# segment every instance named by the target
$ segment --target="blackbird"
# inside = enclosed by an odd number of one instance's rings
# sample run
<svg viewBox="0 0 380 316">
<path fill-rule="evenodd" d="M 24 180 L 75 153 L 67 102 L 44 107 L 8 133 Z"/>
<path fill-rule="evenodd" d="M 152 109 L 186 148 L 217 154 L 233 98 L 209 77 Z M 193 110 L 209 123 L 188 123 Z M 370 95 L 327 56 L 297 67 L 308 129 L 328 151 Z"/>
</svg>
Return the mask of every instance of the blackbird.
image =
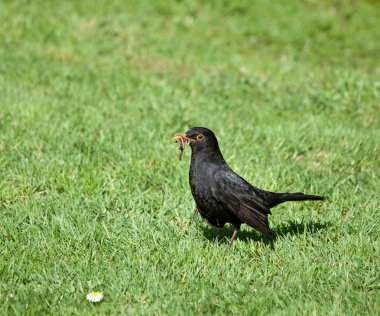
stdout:
<svg viewBox="0 0 380 316">
<path fill-rule="evenodd" d="M 226 253 L 230 249 L 240 229 L 241 224 L 245 223 L 264 234 L 268 236 L 274 236 L 269 226 L 268 217 L 271 213 L 270 209 L 284 202 L 291 201 L 318 200 L 323 200 L 325 197 L 314 195 L 309 195 L 301 193 L 276 193 L 263 190 L 253 186 L 233 171 L 225 161 L 219 148 L 217 139 L 214 133 L 209 129 L 202 127 L 194 127 L 184 134 L 180 133 L 176 134 L 173 140 L 180 143 L 181 156 L 186 145 L 189 144 L 192 150 L 189 176 L 189 180 L 192 194 L 196 204 L 196 210 L 201 216 L 205 220 L 212 226 L 219 228 L 223 228 L 226 223 L 231 223 L 234 227 L 233 234 L 226 249 Z M 217 243 L 219 239 L 219 233 L 214 241 Z"/>
</svg>

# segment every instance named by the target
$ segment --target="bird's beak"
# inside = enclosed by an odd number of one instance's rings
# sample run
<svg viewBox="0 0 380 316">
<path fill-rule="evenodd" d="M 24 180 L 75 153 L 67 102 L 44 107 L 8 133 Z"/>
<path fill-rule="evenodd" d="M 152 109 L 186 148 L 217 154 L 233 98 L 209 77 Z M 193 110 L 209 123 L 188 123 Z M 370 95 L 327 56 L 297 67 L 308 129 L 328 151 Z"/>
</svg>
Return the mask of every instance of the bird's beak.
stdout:
<svg viewBox="0 0 380 316">
<path fill-rule="evenodd" d="M 194 141 L 193 139 L 188 137 L 186 134 L 178 133 L 173 137 L 173 139 L 174 141 L 179 143 L 180 144 L 180 148 L 179 160 L 183 159 L 182 158 L 182 154 L 185 148 L 185 146 L 189 144 L 193 141 Z"/>
<path fill-rule="evenodd" d="M 173 138 L 172 140 L 176 142 L 179 142 L 184 141 L 190 143 L 191 141 L 195 141 L 191 138 L 187 137 L 187 135 L 182 133 L 177 133 Z"/>
</svg>

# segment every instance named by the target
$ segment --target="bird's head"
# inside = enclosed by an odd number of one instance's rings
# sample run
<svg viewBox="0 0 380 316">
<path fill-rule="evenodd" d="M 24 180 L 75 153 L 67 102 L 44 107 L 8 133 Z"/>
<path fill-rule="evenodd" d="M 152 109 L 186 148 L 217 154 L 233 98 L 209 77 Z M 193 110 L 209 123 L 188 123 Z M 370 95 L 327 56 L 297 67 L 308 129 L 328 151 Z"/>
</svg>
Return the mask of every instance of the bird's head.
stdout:
<svg viewBox="0 0 380 316">
<path fill-rule="evenodd" d="M 182 133 L 177 133 L 173 138 L 176 142 L 180 143 L 180 151 L 181 149 L 180 157 L 180 161 L 181 159 L 182 153 L 185 148 L 185 146 L 189 144 L 192 149 L 193 153 L 201 150 L 208 149 L 218 149 L 218 144 L 217 139 L 214 133 L 210 130 L 206 128 L 202 127 L 194 127 L 190 129 L 184 134 Z"/>
</svg>

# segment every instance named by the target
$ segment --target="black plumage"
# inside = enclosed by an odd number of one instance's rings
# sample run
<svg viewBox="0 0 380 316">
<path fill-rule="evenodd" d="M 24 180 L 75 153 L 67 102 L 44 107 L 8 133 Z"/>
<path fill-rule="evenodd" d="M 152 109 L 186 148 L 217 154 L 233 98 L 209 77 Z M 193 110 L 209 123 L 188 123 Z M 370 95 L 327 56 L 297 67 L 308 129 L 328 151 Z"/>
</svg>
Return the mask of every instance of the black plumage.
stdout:
<svg viewBox="0 0 380 316">
<path fill-rule="evenodd" d="M 281 203 L 288 201 L 323 200 L 323 196 L 309 195 L 301 193 L 276 193 L 260 189 L 253 186 L 237 174 L 228 166 L 223 157 L 219 148 L 217 139 L 213 132 L 206 128 L 196 127 L 191 129 L 185 134 L 177 134 L 174 139 L 181 144 L 181 153 L 184 149 L 186 144 L 190 145 L 192 150 L 189 179 L 192 194 L 196 204 L 196 209 L 200 214 L 210 225 L 221 228 L 227 223 L 234 225 L 234 232 L 226 251 L 230 248 L 237 235 L 242 223 L 245 223 L 257 230 L 268 236 L 272 236 L 273 234 L 269 226 L 268 217 L 271 213 L 270 209 Z M 219 236 L 215 239 L 218 240 Z"/>
</svg>

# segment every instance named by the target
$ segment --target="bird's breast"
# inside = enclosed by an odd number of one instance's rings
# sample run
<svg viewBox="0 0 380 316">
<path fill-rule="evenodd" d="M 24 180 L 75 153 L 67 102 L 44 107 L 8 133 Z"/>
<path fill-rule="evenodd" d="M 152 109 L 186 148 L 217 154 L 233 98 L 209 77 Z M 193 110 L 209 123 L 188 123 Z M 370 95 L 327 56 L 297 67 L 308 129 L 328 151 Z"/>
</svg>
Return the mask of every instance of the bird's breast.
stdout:
<svg viewBox="0 0 380 316">
<path fill-rule="evenodd" d="M 212 191 L 213 186 L 215 186 L 215 181 L 213 177 L 215 170 L 215 166 L 206 162 L 201 163 L 192 161 L 190 168 L 189 177 L 189 181 L 193 197 L 198 207 L 202 209 L 205 213 L 209 209 L 214 209 L 218 207 L 218 202 L 215 198 Z"/>
</svg>

